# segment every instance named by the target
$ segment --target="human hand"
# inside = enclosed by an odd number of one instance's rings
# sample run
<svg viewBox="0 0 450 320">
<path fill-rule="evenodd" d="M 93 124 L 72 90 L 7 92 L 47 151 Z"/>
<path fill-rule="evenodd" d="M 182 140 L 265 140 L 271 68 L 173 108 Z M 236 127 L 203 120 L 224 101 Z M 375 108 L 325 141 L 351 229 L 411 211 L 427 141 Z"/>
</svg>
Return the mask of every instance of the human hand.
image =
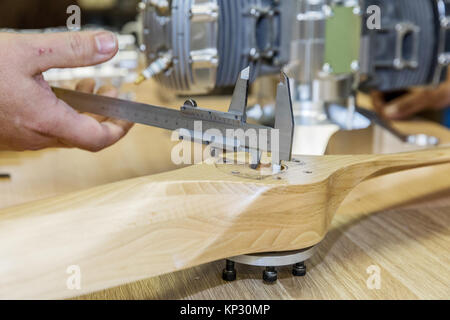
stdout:
<svg viewBox="0 0 450 320">
<path fill-rule="evenodd" d="M 116 36 L 109 32 L 100 31 L 98 32 L 77 32 L 33 35 L 0 33 L 0 149 L 7 150 L 37 150 L 50 147 L 75 147 L 95 152 L 103 149 L 113 144 L 122 138 L 131 129 L 131 124 L 124 121 L 111 119 L 79 113 L 54 95 L 50 87 L 41 74 L 50 68 L 64 68 L 90 66 L 104 62 L 112 58 L 117 53 L 118 47 Z M 96 84 L 92 81 L 83 81 L 77 86 L 78 90 L 92 93 Z M 114 96 L 118 93 L 113 88 L 107 87 L 99 90 L 99 94 Z"/>
<path fill-rule="evenodd" d="M 429 110 L 439 110 L 447 107 L 450 103 L 450 82 L 449 81 L 442 83 L 438 88 L 418 88 L 387 103 L 382 92 L 376 91 L 371 92 L 371 96 L 374 107 L 378 113 L 388 119 L 395 120 L 401 120 L 406 119 L 422 111 Z"/>
<path fill-rule="evenodd" d="M 75 90 L 85 93 L 91 93 L 89 94 L 95 93 L 99 95 L 115 98 L 117 98 L 119 92 L 114 86 L 110 85 L 105 85 L 101 87 L 95 92 L 96 84 L 95 79 L 83 79 L 77 83 Z M 132 128 L 134 124 L 123 120 L 111 118 L 104 116 L 88 113 L 84 113 L 82 114 L 87 115 L 93 118 L 97 121 L 102 124 L 115 125 L 123 129 L 125 134 Z"/>
</svg>

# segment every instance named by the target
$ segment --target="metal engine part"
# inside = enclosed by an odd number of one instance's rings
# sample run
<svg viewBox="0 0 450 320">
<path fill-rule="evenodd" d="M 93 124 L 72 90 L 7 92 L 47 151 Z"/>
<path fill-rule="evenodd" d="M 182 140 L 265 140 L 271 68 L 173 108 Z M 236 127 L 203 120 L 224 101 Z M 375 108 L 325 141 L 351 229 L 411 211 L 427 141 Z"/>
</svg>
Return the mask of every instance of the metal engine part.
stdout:
<svg viewBox="0 0 450 320">
<path fill-rule="evenodd" d="M 277 73 L 288 61 L 289 56 L 290 34 L 285 32 L 289 27 L 289 19 L 293 1 L 259 0 L 189 0 L 151 1 L 141 2 L 143 29 L 143 50 L 145 51 L 149 66 L 143 73 L 140 81 L 153 76 L 163 85 L 180 93 L 207 93 L 215 88 L 232 86 L 243 68 L 250 66 L 252 71 L 251 78 L 270 73 Z"/>
<path fill-rule="evenodd" d="M 376 5 L 381 9 L 382 17 L 381 29 L 368 32 L 368 37 L 370 38 L 368 51 L 370 63 L 370 70 L 367 70 L 373 81 L 369 82 L 369 86 L 384 91 L 404 89 L 413 86 L 428 84 L 437 84 L 441 79 L 443 68 L 449 63 L 444 49 L 448 46 L 446 33 L 449 28 L 448 16 L 449 2 L 442 0 L 398 0 L 394 1 L 376 0 L 365 0 L 365 7 Z"/>
<path fill-rule="evenodd" d="M 312 99 L 314 82 L 324 76 L 323 71 L 331 71 L 326 60 L 333 52 L 334 62 L 350 57 L 348 48 L 354 49 L 360 46 L 360 55 L 351 66 L 352 71 L 343 73 L 341 68 L 333 68 L 331 73 L 338 73 L 341 81 L 344 73 L 349 76 L 344 82 L 356 80 L 365 86 L 386 91 L 439 82 L 443 69 L 450 60 L 450 55 L 446 53 L 446 35 L 449 25 L 447 17 L 447 0 L 216 0 L 144 0 L 140 5 L 143 23 L 142 48 L 145 52 L 149 66 L 142 74 L 140 81 L 152 77 L 165 86 L 181 94 L 208 93 L 215 89 L 232 86 L 243 68 L 250 65 L 253 69 L 251 80 L 262 75 L 278 73 L 281 68 L 287 68 L 290 76 L 296 79 L 299 86 L 297 94 L 300 100 Z M 367 9 L 375 5 L 381 9 L 381 30 L 369 30 L 366 25 Z M 353 8 L 355 13 L 362 17 L 358 28 L 348 12 L 340 8 Z M 340 98 L 349 95 L 348 91 L 339 93 Z M 334 21 L 337 28 L 328 28 Z M 330 84 L 330 78 L 325 74 L 326 81 Z M 341 18 L 336 19 L 337 9 Z M 352 73 L 357 75 L 356 79 L 351 78 Z M 347 85 L 341 82 L 338 86 Z"/>
</svg>

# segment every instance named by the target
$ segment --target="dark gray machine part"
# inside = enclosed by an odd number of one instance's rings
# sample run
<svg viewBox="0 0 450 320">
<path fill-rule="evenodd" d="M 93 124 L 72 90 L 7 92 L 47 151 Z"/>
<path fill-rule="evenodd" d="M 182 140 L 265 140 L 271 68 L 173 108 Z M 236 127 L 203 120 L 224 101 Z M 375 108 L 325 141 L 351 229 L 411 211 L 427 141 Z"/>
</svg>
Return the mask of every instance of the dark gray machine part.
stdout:
<svg viewBox="0 0 450 320">
<path fill-rule="evenodd" d="M 365 52 L 370 54 L 370 68 L 369 73 L 370 81 L 363 85 L 367 88 L 375 88 L 382 91 L 389 91 L 403 89 L 415 86 L 429 84 L 440 80 L 440 70 L 439 61 L 440 47 L 442 43 L 441 34 L 441 14 L 439 6 L 446 1 L 426 0 L 364 0 L 365 10 L 372 5 L 381 7 L 381 30 L 368 31 L 364 30 L 365 34 L 370 37 L 370 48 Z"/>
<path fill-rule="evenodd" d="M 189 47 L 190 28 L 189 13 L 191 0 L 185 0 L 183 1 L 175 0 L 170 2 L 171 7 L 170 14 L 162 13 L 155 9 L 146 10 L 142 18 L 144 26 L 143 36 L 147 61 L 152 63 L 165 53 L 170 53 L 173 57 L 173 61 L 170 69 L 163 73 L 156 75 L 155 79 L 164 86 L 179 91 L 185 91 L 189 90 L 189 76 L 188 71 L 189 51 L 183 49 Z"/>
<path fill-rule="evenodd" d="M 253 80 L 260 75 L 277 73 L 288 62 L 291 37 L 291 24 L 293 5 L 293 1 L 257 0 L 217 0 L 220 10 L 218 43 L 219 63 L 216 83 L 216 87 L 225 87 L 233 85 L 240 70 L 249 65 L 253 71 L 249 79 Z"/>
</svg>

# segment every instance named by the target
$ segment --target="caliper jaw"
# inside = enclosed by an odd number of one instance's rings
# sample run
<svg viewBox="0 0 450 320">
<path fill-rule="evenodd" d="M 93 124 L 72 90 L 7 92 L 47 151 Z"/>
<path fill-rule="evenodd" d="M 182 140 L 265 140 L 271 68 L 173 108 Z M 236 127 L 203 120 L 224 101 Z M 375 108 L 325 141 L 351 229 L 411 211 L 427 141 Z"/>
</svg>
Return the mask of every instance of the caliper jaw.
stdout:
<svg viewBox="0 0 450 320">
<path fill-rule="evenodd" d="M 277 87 L 275 117 L 275 125 L 271 132 L 274 128 L 278 134 L 278 139 L 272 139 L 270 149 L 272 157 L 272 164 L 274 172 L 279 172 L 281 169 L 281 161 L 290 161 L 292 157 L 292 150 L 295 125 L 289 79 L 285 73 L 281 72 L 280 77 L 280 81 Z M 260 163 L 263 151 L 251 149 L 247 151 L 251 154 L 251 168 L 256 169 Z M 245 97 L 245 106 L 242 110 L 246 110 L 247 98 L 247 94 Z M 239 84 L 239 79 L 235 92 L 236 96 L 236 91 L 241 92 L 238 88 Z M 234 96 L 233 96 L 233 102 L 238 99 Z M 249 67 L 242 72 L 249 71 Z M 247 93 L 248 91 L 248 78 L 247 80 Z M 243 102 L 242 96 L 239 102 Z M 244 86 L 241 83 L 241 88 Z M 274 137 L 271 133 L 272 138 Z M 232 107 L 230 107 L 231 112 Z"/>
<path fill-rule="evenodd" d="M 273 159 L 273 164 L 277 163 L 281 165 L 281 161 L 290 161 L 292 157 L 292 150 L 294 135 L 294 130 L 295 126 L 289 79 L 283 71 L 280 76 L 280 82 L 277 88 L 276 102 L 275 119 L 275 129 L 279 130 L 279 151 L 278 149 L 279 159 Z M 276 151 L 272 146 L 272 157 Z"/>
<path fill-rule="evenodd" d="M 216 155 L 218 151 L 233 151 L 231 152 L 243 151 L 248 152 L 251 156 L 251 168 L 256 169 L 260 163 L 263 151 L 271 152 L 274 170 L 281 168 L 281 161 L 287 161 L 291 160 L 292 146 L 294 131 L 294 120 L 289 82 L 288 76 L 281 72 L 280 81 L 277 88 L 276 103 L 275 128 L 260 126 L 254 126 L 258 130 L 266 130 L 269 145 L 265 149 L 261 148 L 260 139 L 265 138 L 260 134 L 258 134 L 258 148 L 251 148 L 246 146 L 246 142 L 235 138 L 230 139 L 223 134 L 223 141 L 216 141 L 214 136 L 210 136 L 203 132 L 194 132 L 184 129 L 179 130 L 180 138 L 190 137 L 191 141 L 206 144 L 211 146 L 211 154 Z M 247 118 L 246 113 L 248 96 L 250 73 L 250 67 L 245 68 L 247 69 L 242 70 L 236 84 L 228 112 L 221 112 L 197 107 L 197 103 L 192 100 L 187 100 L 181 110 L 182 113 L 200 119 L 213 118 L 218 122 L 228 124 L 236 128 L 245 128 L 249 126 L 246 121 Z"/>
</svg>

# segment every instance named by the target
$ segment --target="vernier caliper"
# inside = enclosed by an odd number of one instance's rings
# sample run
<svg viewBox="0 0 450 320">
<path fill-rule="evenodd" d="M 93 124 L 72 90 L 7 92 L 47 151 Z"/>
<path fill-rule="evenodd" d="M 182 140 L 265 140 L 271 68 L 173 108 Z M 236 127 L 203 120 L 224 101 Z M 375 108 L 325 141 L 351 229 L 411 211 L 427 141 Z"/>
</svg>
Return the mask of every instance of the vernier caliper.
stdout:
<svg viewBox="0 0 450 320">
<path fill-rule="evenodd" d="M 274 128 L 254 124 L 246 123 L 246 112 L 250 73 L 249 67 L 241 72 L 235 88 L 230 107 L 228 112 L 221 112 L 198 107 L 194 100 L 189 100 L 178 110 L 155 106 L 102 96 L 58 88 L 52 88 L 58 98 L 64 101 L 76 110 L 147 125 L 179 132 L 180 138 L 184 139 L 189 138 L 193 141 L 211 145 L 212 148 L 218 149 L 249 152 L 252 156 L 251 161 L 252 166 L 256 167 L 260 161 L 262 152 L 270 152 L 272 156 L 272 165 L 279 165 L 281 160 L 290 161 L 291 157 L 294 128 L 294 121 L 289 84 L 289 80 L 283 72 L 277 88 L 275 124 Z M 234 135 L 230 141 L 230 133 L 237 130 L 256 133 L 257 141 L 252 140 L 248 135 Z M 223 138 L 218 140 L 216 135 L 210 135 L 211 131 L 219 132 Z"/>
</svg>

